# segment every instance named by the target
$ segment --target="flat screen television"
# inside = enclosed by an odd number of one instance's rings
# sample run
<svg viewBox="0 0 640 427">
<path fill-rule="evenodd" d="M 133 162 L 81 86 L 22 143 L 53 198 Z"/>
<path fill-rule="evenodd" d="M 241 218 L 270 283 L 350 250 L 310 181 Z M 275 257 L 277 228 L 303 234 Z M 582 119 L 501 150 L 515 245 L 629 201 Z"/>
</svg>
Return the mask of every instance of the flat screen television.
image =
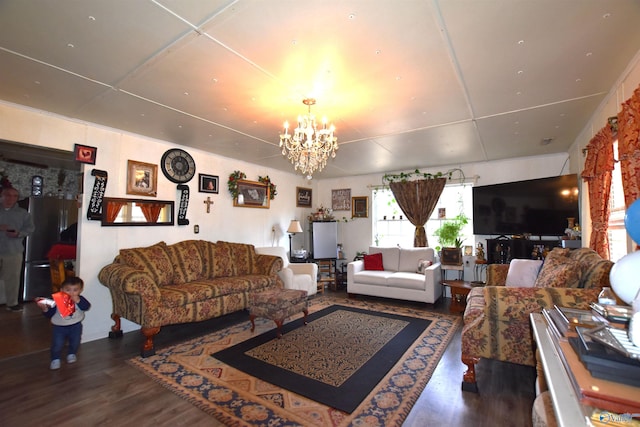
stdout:
<svg viewBox="0 0 640 427">
<path fill-rule="evenodd" d="M 568 223 L 567 218 L 571 217 L 579 219 L 579 210 L 578 179 L 576 174 L 553 177 L 505 183 L 483 186 L 474 186 L 472 191 L 473 199 L 473 229 L 475 235 L 522 235 L 527 233 L 536 236 L 559 236 L 563 235 Z"/>
</svg>

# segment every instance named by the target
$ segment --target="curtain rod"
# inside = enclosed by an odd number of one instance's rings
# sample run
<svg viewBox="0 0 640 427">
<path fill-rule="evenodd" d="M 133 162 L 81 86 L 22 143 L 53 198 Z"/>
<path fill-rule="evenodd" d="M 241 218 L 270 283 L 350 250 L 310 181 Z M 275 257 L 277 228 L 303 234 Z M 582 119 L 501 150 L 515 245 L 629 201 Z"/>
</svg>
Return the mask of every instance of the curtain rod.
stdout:
<svg viewBox="0 0 640 427">
<path fill-rule="evenodd" d="M 478 174 L 473 176 L 462 179 L 447 179 L 446 185 L 457 184 L 463 185 L 464 184 L 471 184 L 471 183 L 475 185 L 480 177 Z M 388 189 L 390 185 L 383 185 L 385 184 L 380 185 L 369 184 L 366 188 L 374 190 L 381 189 Z"/>
</svg>

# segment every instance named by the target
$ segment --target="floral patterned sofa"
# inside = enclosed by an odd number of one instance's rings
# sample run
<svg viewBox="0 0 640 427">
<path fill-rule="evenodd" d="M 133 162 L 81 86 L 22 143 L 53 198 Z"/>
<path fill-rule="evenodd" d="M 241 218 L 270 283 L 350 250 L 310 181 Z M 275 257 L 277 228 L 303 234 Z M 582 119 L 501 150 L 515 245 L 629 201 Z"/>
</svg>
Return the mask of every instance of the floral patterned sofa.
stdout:
<svg viewBox="0 0 640 427">
<path fill-rule="evenodd" d="M 555 248 L 548 254 L 536 279 L 534 287 L 505 287 L 509 264 L 489 264 L 487 270 L 487 286 L 472 289 L 468 296 L 461 339 L 462 361 L 468 367 L 463 377 L 462 389 L 468 391 L 477 391 L 475 366 L 481 358 L 495 359 L 524 365 L 535 366 L 534 346 L 530 323 L 529 314 L 555 305 L 583 309 L 587 309 L 590 303 L 596 301 L 602 287 L 609 286 L 609 273 L 613 263 L 602 258 L 593 249 L 583 248 L 574 250 Z"/>
<path fill-rule="evenodd" d="M 112 263 L 102 268 L 98 277 L 101 283 L 109 288 L 113 302 L 112 318 L 116 324 L 111 328 L 110 337 L 122 336 L 120 317 L 125 318 L 140 325 L 145 339 L 142 348 L 142 357 L 154 355 L 153 339 L 163 325 L 195 322 L 205 320 L 248 308 L 249 292 L 284 287 L 278 273 L 282 268 L 282 258 L 275 256 L 257 254 L 253 245 L 219 241 L 215 243 L 202 240 L 187 240 L 170 245 L 160 242 L 148 247 L 121 249 Z"/>
</svg>

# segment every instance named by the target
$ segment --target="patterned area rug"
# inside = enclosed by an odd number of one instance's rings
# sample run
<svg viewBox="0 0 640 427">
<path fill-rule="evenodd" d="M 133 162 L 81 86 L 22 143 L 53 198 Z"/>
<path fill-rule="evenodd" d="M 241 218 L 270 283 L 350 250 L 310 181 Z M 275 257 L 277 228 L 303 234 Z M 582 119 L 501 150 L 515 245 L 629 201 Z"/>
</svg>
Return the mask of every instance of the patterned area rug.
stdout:
<svg viewBox="0 0 640 427">
<path fill-rule="evenodd" d="M 327 406 L 351 413 L 388 372 L 429 325 L 430 320 L 337 305 L 333 305 L 310 315 L 306 326 L 300 320 L 287 324 L 295 329 L 287 332 L 280 340 L 270 331 L 211 355 L 228 365 L 269 383 L 279 386 Z"/>
<path fill-rule="evenodd" d="M 256 320 L 256 331 L 251 334 L 249 321 L 217 331 L 202 337 L 158 351 L 156 355 L 145 359 L 137 357 L 128 361 L 163 385 L 227 425 L 248 426 L 346 426 L 350 425 L 367 426 L 400 426 L 429 380 L 442 355 L 461 322 L 460 317 L 430 312 L 423 309 L 406 308 L 346 299 L 339 300 L 320 297 L 313 300 L 309 312 L 314 313 L 336 304 L 374 311 L 430 320 L 430 324 L 409 347 L 400 359 L 373 389 L 351 414 L 322 404 L 252 376 L 229 366 L 210 356 L 215 353 L 257 336 L 274 328 L 273 322 L 261 319 Z M 285 329 L 300 321 L 299 316 L 285 324 Z"/>
</svg>

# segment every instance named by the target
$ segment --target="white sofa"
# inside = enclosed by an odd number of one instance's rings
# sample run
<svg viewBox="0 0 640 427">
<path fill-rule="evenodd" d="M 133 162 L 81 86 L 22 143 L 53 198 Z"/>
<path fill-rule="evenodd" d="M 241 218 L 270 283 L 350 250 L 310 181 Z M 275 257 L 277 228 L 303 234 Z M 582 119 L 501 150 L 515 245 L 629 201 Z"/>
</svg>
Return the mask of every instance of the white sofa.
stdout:
<svg viewBox="0 0 640 427">
<path fill-rule="evenodd" d="M 286 289 L 306 290 L 308 296 L 315 295 L 317 291 L 318 265 L 314 263 L 290 263 L 287 250 L 283 247 L 256 247 L 255 249 L 258 254 L 278 256 L 282 258 L 283 262 L 283 269 L 278 273 L 283 282 Z"/>
<path fill-rule="evenodd" d="M 357 294 L 431 303 L 435 303 L 442 294 L 440 261 L 436 258 L 434 249 L 428 248 L 369 247 L 369 254 L 381 253 L 384 271 L 365 270 L 363 259 L 349 263 L 347 269 L 347 294 Z M 421 260 L 427 260 L 434 263 L 425 269 L 424 274 L 417 273 L 418 267 Z"/>
</svg>

